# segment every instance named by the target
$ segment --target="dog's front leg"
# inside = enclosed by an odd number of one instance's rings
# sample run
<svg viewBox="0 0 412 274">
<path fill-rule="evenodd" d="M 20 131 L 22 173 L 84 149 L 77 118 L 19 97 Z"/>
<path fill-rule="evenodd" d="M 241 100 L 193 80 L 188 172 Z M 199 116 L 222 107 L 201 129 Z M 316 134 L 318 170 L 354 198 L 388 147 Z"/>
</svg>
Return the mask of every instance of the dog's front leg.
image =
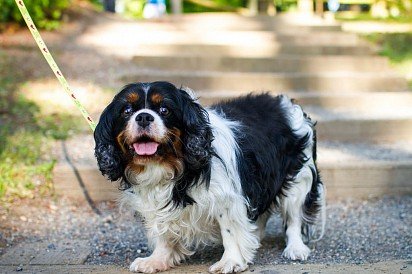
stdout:
<svg viewBox="0 0 412 274">
<path fill-rule="evenodd" d="M 184 255 L 180 252 L 176 250 L 175 246 L 171 246 L 166 239 L 162 238 L 158 238 L 153 252 L 149 257 L 143 258 L 136 258 L 130 266 L 130 271 L 135 272 L 152 273 L 164 271 L 168 270 L 173 267 L 179 264 L 184 259 Z"/>
<path fill-rule="evenodd" d="M 259 240 L 255 231 L 257 227 L 249 221 L 245 205 L 242 203 L 228 206 L 218 214 L 217 218 L 220 228 L 223 241 L 224 253 L 220 261 L 212 265 L 209 269 L 210 272 L 217 273 L 223 273 L 242 272 L 248 268 L 248 263 L 252 262 L 257 249 L 259 246 Z"/>
</svg>

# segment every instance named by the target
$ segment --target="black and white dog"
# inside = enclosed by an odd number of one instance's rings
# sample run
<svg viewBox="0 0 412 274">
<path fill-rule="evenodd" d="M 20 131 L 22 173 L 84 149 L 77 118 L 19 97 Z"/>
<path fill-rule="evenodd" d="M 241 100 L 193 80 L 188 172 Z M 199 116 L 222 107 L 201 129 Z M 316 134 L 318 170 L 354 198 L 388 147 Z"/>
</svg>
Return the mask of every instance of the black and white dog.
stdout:
<svg viewBox="0 0 412 274">
<path fill-rule="evenodd" d="M 273 97 L 267 94 L 245 96 L 205 108 L 200 105 L 190 90 L 180 89 L 167 82 L 129 84 L 117 94 L 102 114 L 94 135 L 96 144 L 95 151 L 100 171 L 112 181 L 121 179 L 122 200 L 140 213 L 144 220 L 149 239 L 154 249 L 153 254 L 146 258 L 137 258 L 130 266 L 131 271 L 150 273 L 170 269 L 194 253 L 199 245 L 222 242 L 225 250 L 221 260 L 212 265 L 209 270 L 216 273 L 227 273 L 244 271 L 253 260 L 264 233 L 266 223 L 272 212 L 278 209 L 282 213 L 287 240 L 287 245 L 283 253 L 285 257 L 294 260 L 306 260 L 311 250 L 303 242 L 312 239 L 316 220 L 325 220 L 325 189 L 319 177 L 316 162 L 316 138 L 314 125 L 306 114 L 286 96 Z"/>
</svg>

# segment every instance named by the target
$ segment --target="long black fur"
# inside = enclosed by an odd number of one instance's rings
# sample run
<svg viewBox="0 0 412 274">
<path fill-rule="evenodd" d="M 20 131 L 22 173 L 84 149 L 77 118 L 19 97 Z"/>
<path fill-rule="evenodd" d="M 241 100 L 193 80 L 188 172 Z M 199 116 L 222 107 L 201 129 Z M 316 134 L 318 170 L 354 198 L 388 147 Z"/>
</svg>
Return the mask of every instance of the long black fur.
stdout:
<svg viewBox="0 0 412 274">
<path fill-rule="evenodd" d="M 182 176 L 177 182 L 173 190 L 173 203 L 178 206 L 180 205 L 184 206 L 192 204 L 195 202 L 188 194 L 189 189 L 198 183 L 202 182 L 209 186 L 211 175 L 211 158 L 215 154 L 212 148 L 212 144 L 213 136 L 209 121 L 208 115 L 205 109 L 201 106 L 182 89 L 173 91 L 176 93 L 180 92 L 181 96 L 180 109 L 182 109 L 183 136 L 182 138 L 184 147 L 183 151 L 185 168 Z"/>
<path fill-rule="evenodd" d="M 115 181 L 122 177 L 123 177 L 125 166 L 125 160 L 122 155 L 114 139 L 113 131 L 115 119 L 113 114 L 115 105 L 112 103 L 104 110 L 102 114 L 99 122 L 96 128 L 94 133 L 95 145 L 95 156 L 97 159 L 99 169 L 103 175 L 107 176 L 108 180 Z"/>
<path fill-rule="evenodd" d="M 299 136 L 292 130 L 286 113 L 280 102 L 286 98 L 280 96 L 274 97 L 266 94 L 248 95 L 211 106 L 229 120 L 241 122 L 242 127 L 236 135 L 241 154 L 238 158 L 238 168 L 243 192 L 250 204 L 249 212 L 249 218 L 255 220 L 268 209 L 272 204 L 276 203 L 276 197 L 280 195 L 286 195 L 285 191 L 289 188 L 294 178 L 308 159 L 303 152 L 308 145 L 309 135 Z M 308 197 L 307 205 L 313 210 L 312 201 L 317 198 L 317 183 L 321 183 L 315 175 L 312 190 Z"/>
</svg>

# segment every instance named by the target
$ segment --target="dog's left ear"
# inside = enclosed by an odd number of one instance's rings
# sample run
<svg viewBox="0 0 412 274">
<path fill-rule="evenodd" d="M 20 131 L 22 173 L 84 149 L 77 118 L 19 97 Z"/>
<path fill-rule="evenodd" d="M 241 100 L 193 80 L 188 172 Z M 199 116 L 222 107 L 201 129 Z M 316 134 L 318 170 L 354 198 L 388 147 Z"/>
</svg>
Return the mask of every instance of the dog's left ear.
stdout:
<svg viewBox="0 0 412 274">
<path fill-rule="evenodd" d="M 113 110 L 113 103 L 110 103 L 103 112 L 94 133 L 95 144 L 95 154 L 98 163 L 99 169 L 103 175 L 107 176 L 108 180 L 115 181 L 122 177 L 124 172 L 124 167 L 123 158 L 121 152 L 116 143 L 113 134 L 114 123 Z"/>
<path fill-rule="evenodd" d="M 181 90 L 183 94 L 183 118 L 184 128 L 183 143 L 185 144 L 184 149 L 184 157 L 186 168 L 194 171 L 201 172 L 204 168 L 210 164 L 210 160 L 213 154 L 212 144 L 213 136 L 209 121 L 209 116 L 205 109 L 193 98 L 185 91 Z"/>
<path fill-rule="evenodd" d="M 211 172 L 211 159 L 214 154 L 212 147 L 213 136 L 208 114 L 204 108 L 192 97 L 185 90 L 179 90 L 181 93 L 182 104 L 181 108 L 182 112 L 183 130 L 182 140 L 183 144 L 183 158 L 185 166 L 184 172 L 175 185 L 173 192 L 173 201 L 176 206 L 180 205 L 184 207 L 191 204 L 195 203 L 195 200 L 189 196 L 188 191 L 191 187 L 201 181 L 205 182 L 206 186 L 208 186 L 210 182 Z"/>
</svg>

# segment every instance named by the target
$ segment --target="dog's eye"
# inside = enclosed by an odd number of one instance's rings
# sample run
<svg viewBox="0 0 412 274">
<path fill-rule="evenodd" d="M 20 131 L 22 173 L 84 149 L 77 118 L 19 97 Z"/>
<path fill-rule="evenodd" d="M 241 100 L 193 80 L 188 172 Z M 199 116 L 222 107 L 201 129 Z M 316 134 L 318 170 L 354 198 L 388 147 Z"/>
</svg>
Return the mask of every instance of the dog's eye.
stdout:
<svg viewBox="0 0 412 274">
<path fill-rule="evenodd" d="M 124 110 L 123 111 L 124 116 L 125 115 L 129 115 L 132 114 L 133 110 L 134 109 L 130 106 L 126 106 Z"/>
<path fill-rule="evenodd" d="M 169 114 L 169 110 L 166 108 L 165 107 L 162 107 L 159 109 L 159 113 L 163 116 L 167 116 Z"/>
</svg>

